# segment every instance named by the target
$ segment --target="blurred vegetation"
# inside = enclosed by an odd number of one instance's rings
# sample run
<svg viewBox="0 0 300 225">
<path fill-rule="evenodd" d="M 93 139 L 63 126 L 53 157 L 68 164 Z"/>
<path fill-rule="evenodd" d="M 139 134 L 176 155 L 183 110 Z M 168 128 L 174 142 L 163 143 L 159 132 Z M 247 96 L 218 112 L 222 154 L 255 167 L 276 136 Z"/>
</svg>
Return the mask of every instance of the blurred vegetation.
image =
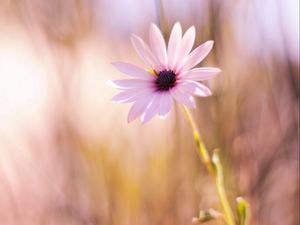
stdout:
<svg viewBox="0 0 300 225">
<path fill-rule="evenodd" d="M 236 204 L 234 196 L 242 195 L 251 203 L 251 225 L 297 225 L 299 221 L 299 14 L 297 1 L 239 1 L 169 0 L 163 1 L 109 0 L 1 0 L 0 11 L 0 225 L 22 224 L 89 225 L 179 225 L 192 223 L 192 218 L 198 215 L 200 209 L 219 208 L 213 183 L 202 166 L 196 152 L 191 132 L 180 110 L 174 108 L 166 120 L 156 119 L 145 126 L 137 122 L 126 124 L 127 105 L 116 105 L 109 101 L 114 92 L 104 85 L 105 80 L 123 77 L 112 68 L 109 62 L 122 60 L 141 64 L 130 45 L 129 37 L 132 32 L 146 38 L 150 22 L 158 23 L 167 38 L 174 23 L 179 20 L 184 28 L 195 25 L 197 33 L 196 45 L 210 39 L 215 41 L 214 50 L 202 64 L 222 68 L 222 74 L 208 84 L 215 94 L 211 97 L 197 100 L 198 109 L 193 112 L 202 135 L 209 149 L 220 147 L 226 174 L 226 185 L 232 205 Z M 206 224 L 219 224 L 213 221 Z"/>
</svg>

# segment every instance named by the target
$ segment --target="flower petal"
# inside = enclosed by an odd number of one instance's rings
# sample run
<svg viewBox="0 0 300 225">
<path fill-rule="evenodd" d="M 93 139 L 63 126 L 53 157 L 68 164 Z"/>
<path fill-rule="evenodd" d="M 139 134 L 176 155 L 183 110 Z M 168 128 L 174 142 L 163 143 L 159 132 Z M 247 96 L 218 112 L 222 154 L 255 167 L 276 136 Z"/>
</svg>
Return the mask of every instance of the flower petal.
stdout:
<svg viewBox="0 0 300 225">
<path fill-rule="evenodd" d="M 149 36 L 150 40 L 150 45 L 155 57 L 159 60 L 160 64 L 164 66 L 167 64 L 167 57 L 166 46 L 165 41 L 161 32 L 158 27 L 154 24 L 152 24 L 150 28 Z"/>
<path fill-rule="evenodd" d="M 155 94 L 151 102 L 148 106 L 147 108 L 143 114 L 141 118 L 142 123 L 145 123 L 152 119 L 157 113 L 159 109 L 159 105 L 161 97 L 161 95 L 159 94 Z"/>
<path fill-rule="evenodd" d="M 132 35 L 131 37 L 131 41 L 133 46 L 135 50 L 139 56 L 145 63 L 148 66 L 152 68 L 155 68 L 159 64 L 157 60 L 155 58 L 148 45 L 139 37 L 135 35 Z"/>
<path fill-rule="evenodd" d="M 188 70 L 192 68 L 201 62 L 208 54 L 211 50 L 213 46 L 214 41 L 208 41 L 203 44 L 199 46 L 191 52 L 189 56 L 187 56 L 187 59 L 184 65 L 182 65 L 183 67 L 183 71 L 184 71 Z"/>
<path fill-rule="evenodd" d="M 147 92 L 143 94 L 139 96 L 139 97 L 133 105 L 130 110 L 128 114 L 128 123 L 132 122 L 134 120 L 141 115 L 142 115 L 148 106 L 150 103 L 151 105 L 151 100 L 153 97 L 153 92 Z"/>
<path fill-rule="evenodd" d="M 106 84 L 118 89 L 124 90 L 133 89 L 151 88 L 153 86 L 153 82 L 143 80 L 135 79 L 126 79 L 122 80 L 110 80 L 106 82 Z"/>
<path fill-rule="evenodd" d="M 173 104 L 172 100 L 171 95 L 169 92 L 165 92 L 161 97 L 159 107 L 159 115 L 161 118 L 165 118 L 166 116 L 170 111 L 172 107 L 172 102 Z"/>
<path fill-rule="evenodd" d="M 112 63 L 112 64 L 115 68 L 121 72 L 131 76 L 137 78 L 145 80 L 153 80 L 154 78 L 155 77 L 149 74 L 149 73 L 142 69 L 134 65 L 128 63 L 120 62 L 114 62 L 116 63 Z"/>
<path fill-rule="evenodd" d="M 182 35 L 182 31 L 181 26 L 179 22 L 177 22 L 173 27 L 169 40 L 168 45 L 168 64 L 170 68 L 168 69 L 174 69 L 178 55 L 178 51 L 180 46 Z"/>
<path fill-rule="evenodd" d="M 206 97 L 212 95 L 212 94 L 209 88 L 198 82 L 192 81 L 185 81 L 179 84 L 178 84 L 181 89 L 190 94 L 199 96 L 204 97 Z"/>
<path fill-rule="evenodd" d="M 201 81 L 208 80 L 214 77 L 222 71 L 218 68 L 210 67 L 202 67 L 200 68 L 196 68 L 189 71 L 188 71 L 181 76 L 183 77 L 181 78 L 190 80 Z"/>
<path fill-rule="evenodd" d="M 174 87 L 176 88 L 171 89 L 171 93 L 172 95 L 175 99 L 177 101 L 182 104 L 183 104 L 189 108 L 195 108 L 196 106 L 193 96 L 192 96 L 186 92 L 182 92 L 178 87 Z"/>
<path fill-rule="evenodd" d="M 193 26 L 189 28 L 184 35 L 181 42 L 179 51 L 178 55 L 180 56 L 180 60 L 177 59 L 177 61 L 176 65 L 179 67 L 183 64 L 185 63 L 185 59 L 187 55 L 188 55 L 192 48 L 195 40 L 195 27 Z"/>
<path fill-rule="evenodd" d="M 128 102 L 136 101 L 137 97 L 140 95 L 141 91 L 138 91 L 134 89 L 133 90 L 131 89 L 132 90 L 127 90 L 120 93 L 116 95 L 112 98 L 112 101 L 119 103 L 123 103 Z"/>
</svg>

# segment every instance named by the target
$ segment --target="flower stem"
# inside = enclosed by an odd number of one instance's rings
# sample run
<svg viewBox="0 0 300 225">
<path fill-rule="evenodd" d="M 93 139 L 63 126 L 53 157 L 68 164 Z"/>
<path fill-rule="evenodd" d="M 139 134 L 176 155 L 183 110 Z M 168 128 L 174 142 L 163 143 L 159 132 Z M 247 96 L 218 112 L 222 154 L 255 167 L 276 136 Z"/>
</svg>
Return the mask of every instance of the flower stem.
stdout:
<svg viewBox="0 0 300 225">
<path fill-rule="evenodd" d="M 230 206 L 229 201 L 228 201 L 224 185 L 224 181 L 223 170 L 220 160 L 219 155 L 219 151 L 220 150 L 216 149 L 213 154 L 212 159 L 216 169 L 215 179 L 218 195 L 224 211 L 225 217 L 225 219 L 228 225 L 234 225 L 235 223 L 233 217 L 234 219 L 233 213 Z"/>
<path fill-rule="evenodd" d="M 191 114 L 188 109 L 184 106 L 183 109 L 186 117 L 193 132 L 193 136 L 198 150 L 198 152 L 204 164 L 210 173 L 213 177 L 215 172 L 208 152 L 204 144 L 201 140 L 200 134 L 197 128 L 193 118 Z"/>
<path fill-rule="evenodd" d="M 213 178 L 215 182 L 218 195 L 220 202 L 222 206 L 225 219 L 227 225 L 235 225 L 234 216 L 227 197 L 224 185 L 224 180 L 223 171 L 218 152 L 218 150 L 214 151 L 214 153 L 212 159 L 211 158 L 201 138 L 200 134 L 198 130 L 195 122 L 189 110 L 184 106 L 183 109 L 186 117 L 193 132 L 194 139 L 198 150 L 198 152 L 204 164 L 209 172 Z"/>
</svg>

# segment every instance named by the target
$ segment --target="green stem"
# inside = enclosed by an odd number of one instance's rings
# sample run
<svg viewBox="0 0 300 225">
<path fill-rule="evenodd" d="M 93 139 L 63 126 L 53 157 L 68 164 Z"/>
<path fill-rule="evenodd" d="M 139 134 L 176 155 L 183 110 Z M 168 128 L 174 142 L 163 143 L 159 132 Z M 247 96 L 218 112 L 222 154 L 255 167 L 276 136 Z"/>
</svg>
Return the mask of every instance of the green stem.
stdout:
<svg viewBox="0 0 300 225">
<path fill-rule="evenodd" d="M 199 132 L 192 116 L 188 109 L 185 107 L 183 107 L 184 112 L 186 117 L 193 132 L 193 136 L 197 146 L 198 152 L 204 164 L 212 176 L 214 175 L 214 168 L 211 161 L 209 154 L 204 144 L 201 140 L 200 134 Z"/>
<path fill-rule="evenodd" d="M 219 198 L 225 215 L 225 219 L 228 225 L 235 225 L 234 217 L 228 200 L 227 197 L 224 185 L 224 181 L 223 170 L 220 160 L 219 156 L 219 152 L 217 148 L 213 153 L 212 160 L 215 166 L 216 171 L 215 178 L 216 185 Z"/>
<path fill-rule="evenodd" d="M 227 225 L 235 225 L 234 217 L 228 200 L 227 197 L 224 185 L 223 169 L 219 158 L 218 151 L 215 151 L 212 160 L 201 138 L 200 134 L 198 130 L 195 122 L 189 110 L 185 107 L 183 107 L 185 115 L 193 132 L 194 140 L 195 140 L 198 151 L 199 154 L 204 164 L 211 175 L 214 178 L 219 199 L 220 200 Z"/>
</svg>

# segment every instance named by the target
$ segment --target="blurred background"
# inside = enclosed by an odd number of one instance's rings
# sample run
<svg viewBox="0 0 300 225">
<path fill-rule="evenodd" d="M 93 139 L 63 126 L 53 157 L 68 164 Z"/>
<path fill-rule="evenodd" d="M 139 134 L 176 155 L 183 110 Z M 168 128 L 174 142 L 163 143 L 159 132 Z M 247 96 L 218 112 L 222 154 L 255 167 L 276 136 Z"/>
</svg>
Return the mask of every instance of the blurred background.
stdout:
<svg viewBox="0 0 300 225">
<path fill-rule="evenodd" d="M 173 24 L 179 20 L 185 30 L 195 24 L 197 35 L 195 46 L 211 39 L 215 41 L 214 50 L 201 64 L 222 68 L 221 75 L 206 83 L 213 91 L 214 95 L 208 98 L 197 98 L 197 110 L 193 111 L 198 126 L 209 149 L 220 147 L 225 171 L 226 186 L 231 203 L 235 207 L 235 197 L 242 195 L 251 203 L 251 225 L 298 225 L 299 219 L 299 2 L 295 0 L 238 1 L 204 0 L 156 0 L 150 1 L 128 0 L 0 0 L 0 225 L 187 225 L 203 209 L 211 208 L 220 209 L 213 183 L 198 158 L 190 130 L 180 110 L 176 106 L 165 120 L 155 119 L 143 126 L 138 120 L 128 125 L 126 119 L 130 104 L 114 104 L 110 100 L 117 91 L 105 85 L 105 80 L 123 78 L 109 63 L 115 61 L 127 61 L 143 66 L 130 44 L 130 34 L 135 33 L 147 39 L 149 26 L 152 22 L 158 24 L 167 39 Z M 219 222 L 211 222 L 207 224 L 223 224 Z"/>
</svg>

